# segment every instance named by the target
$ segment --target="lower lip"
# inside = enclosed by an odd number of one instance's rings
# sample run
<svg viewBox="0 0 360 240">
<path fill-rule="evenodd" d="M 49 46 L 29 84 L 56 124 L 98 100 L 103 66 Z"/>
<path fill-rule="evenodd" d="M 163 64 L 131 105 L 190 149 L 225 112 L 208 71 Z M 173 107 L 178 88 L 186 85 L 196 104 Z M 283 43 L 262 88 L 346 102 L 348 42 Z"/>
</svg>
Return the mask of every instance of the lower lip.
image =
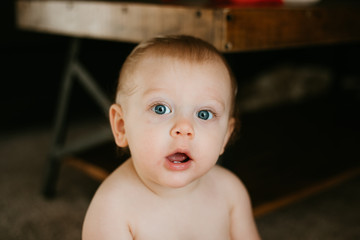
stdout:
<svg viewBox="0 0 360 240">
<path fill-rule="evenodd" d="M 167 159 L 166 159 L 165 163 L 165 167 L 169 170 L 174 171 L 184 171 L 190 168 L 191 164 L 192 164 L 192 160 L 186 161 L 188 162 L 180 163 L 174 163 L 171 161 Z"/>
</svg>

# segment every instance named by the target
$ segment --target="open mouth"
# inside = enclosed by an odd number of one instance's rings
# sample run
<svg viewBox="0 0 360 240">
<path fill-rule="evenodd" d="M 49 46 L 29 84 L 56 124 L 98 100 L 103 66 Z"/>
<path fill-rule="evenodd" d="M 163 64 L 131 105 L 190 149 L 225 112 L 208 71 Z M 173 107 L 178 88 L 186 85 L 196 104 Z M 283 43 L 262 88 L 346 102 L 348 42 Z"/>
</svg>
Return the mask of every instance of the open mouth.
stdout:
<svg viewBox="0 0 360 240">
<path fill-rule="evenodd" d="M 173 163 L 177 164 L 184 163 L 189 162 L 187 161 L 191 160 L 189 156 L 187 154 L 178 152 L 168 156 L 167 159 Z"/>
<path fill-rule="evenodd" d="M 178 151 L 166 157 L 167 159 L 167 161 L 165 161 L 165 166 L 168 170 L 173 171 L 184 171 L 190 168 L 191 168 L 193 160 L 192 159 L 190 155 L 184 152 L 180 151 Z"/>
</svg>

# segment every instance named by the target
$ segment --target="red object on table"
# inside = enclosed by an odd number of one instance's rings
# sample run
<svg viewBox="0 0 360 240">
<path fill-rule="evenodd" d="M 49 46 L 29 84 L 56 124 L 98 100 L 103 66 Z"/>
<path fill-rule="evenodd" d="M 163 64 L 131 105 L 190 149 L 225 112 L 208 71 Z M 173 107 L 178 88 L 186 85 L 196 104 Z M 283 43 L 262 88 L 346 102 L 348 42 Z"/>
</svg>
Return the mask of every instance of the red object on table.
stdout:
<svg viewBox="0 0 360 240">
<path fill-rule="evenodd" d="M 211 0 L 207 1 L 210 3 L 214 3 L 218 5 L 231 5 L 248 6 L 262 6 L 277 5 L 281 5 L 287 0 Z"/>
<path fill-rule="evenodd" d="M 285 1 L 283 0 L 208 0 L 204 2 L 208 2 L 208 3 L 227 4 L 231 3 L 242 4 L 271 4 L 275 3 L 277 4 L 282 3 Z M 173 2 L 178 2 L 176 3 L 185 2 L 192 2 L 188 0 L 180 1 L 182 0 L 162 0 L 162 2 L 170 3 Z M 203 0 L 201 1 L 198 2 L 203 2 L 205 1 Z M 197 1 L 192 1 L 195 2 Z"/>
<path fill-rule="evenodd" d="M 283 0 L 224 0 L 226 1 L 234 3 L 283 3 Z M 221 0 L 216 0 L 219 2 L 221 2 Z"/>
</svg>

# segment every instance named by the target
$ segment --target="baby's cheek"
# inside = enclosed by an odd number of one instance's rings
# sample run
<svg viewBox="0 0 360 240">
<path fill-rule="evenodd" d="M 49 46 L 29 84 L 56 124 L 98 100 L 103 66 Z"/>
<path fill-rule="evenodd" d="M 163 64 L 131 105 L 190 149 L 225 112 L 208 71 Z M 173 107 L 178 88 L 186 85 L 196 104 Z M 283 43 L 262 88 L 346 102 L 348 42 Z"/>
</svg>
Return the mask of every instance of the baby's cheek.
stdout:
<svg viewBox="0 0 360 240">
<path fill-rule="evenodd" d="M 154 152 L 158 145 L 162 134 L 158 129 L 153 127 L 141 128 L 139 127 L 136 132 L 135 142 L 132 144 L 134 144 L 140 147 L 145 152 L 144 154 L 152 152 Z"/>
<path fill-rule="evenodd" d="M 205 152 L 211 156 L 217 157 L 221 154 L 223 147 L 225 139 L 225 134 L 218 132 L 217 132 L 208 137 L 206 142 L 207 146 L 205 149 L 209 149 Z"/>
</svg>

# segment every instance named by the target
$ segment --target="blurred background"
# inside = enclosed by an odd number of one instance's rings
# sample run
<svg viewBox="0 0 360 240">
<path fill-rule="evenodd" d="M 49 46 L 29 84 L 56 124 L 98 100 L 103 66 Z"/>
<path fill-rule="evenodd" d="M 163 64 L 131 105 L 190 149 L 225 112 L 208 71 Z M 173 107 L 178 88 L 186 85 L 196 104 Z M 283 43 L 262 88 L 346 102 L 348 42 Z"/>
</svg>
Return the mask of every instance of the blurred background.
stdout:
<svg viewBox="0 0 360 240">
<path fill-rule="evenodd" d="M 259 230 L 264 239 L 359 239 L 360 185 L 359 169 L 360 151 L 359 128 L 360 112 L 360 42 L 263 51 L 225 54 L 239 83 L 239 100 L 241 112 L 241 129 L 236 140 L 221 159 L 221 164 L 236 173 L 247 186 L 252 199 Z M 101 180 L 89 175 L 84 166 L 66 164 L 62 166 L 57 187 L 57 196 L 51 200 L 44 198 L 41 193 L 52 134 L 61 81 L 71 38 L 63 36 L 24 31 L 16 28 L 14 3 L 6 0 L 0 10 L 1 24 L 0 52 L 2 81 L 0 100 L 0 239 L 79 239 L 84 215 L 87 207 Z M 80 59 L 104 91 L 112 98 L 121 65 L 135 44 L 84 39 L 81 48 Z M 75 137 L 81 133 L 108 126 L 106 117 L 83 89 L 75 84 L 71 97 L 69 123 Z M 108 173 L 123 161 L 124 157 L 118 156 L 114 143 L 110 142 L 81 153 L 77 157 L 98 167 Z"/>
</svg>

